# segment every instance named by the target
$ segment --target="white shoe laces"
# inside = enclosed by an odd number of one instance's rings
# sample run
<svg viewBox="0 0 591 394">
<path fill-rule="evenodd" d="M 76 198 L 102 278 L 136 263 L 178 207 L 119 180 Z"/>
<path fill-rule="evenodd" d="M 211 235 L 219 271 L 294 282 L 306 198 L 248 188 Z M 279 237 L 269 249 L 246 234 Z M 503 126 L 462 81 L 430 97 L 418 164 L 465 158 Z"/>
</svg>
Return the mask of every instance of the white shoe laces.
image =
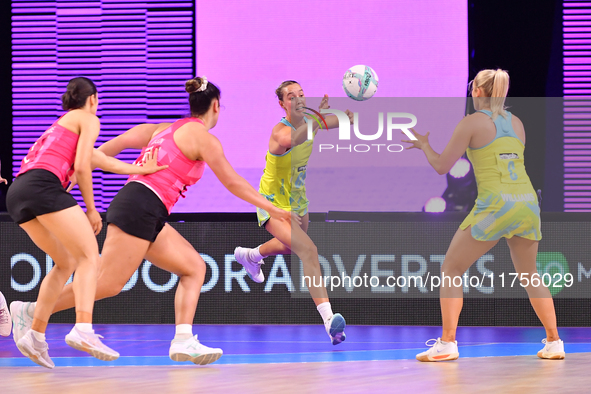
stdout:
<svg viewBox="0 0 591 394">
<path fill-rule="evenodd" d="M 440 338 L 436 339 L 430 339 L 425 342 L 425 345 L 431 347 L 435 346 L 439 341 L 440 343 Z M 434 341 L 433 343 L 429 343 L 432 341 Z"/>
<path fill-rule="evenodd" d="M 558 342 L 561 340 L 559 339 L 555 341 L 548 342 L 546 337 L 545 339 L 544 337 L 541 342 L 546 345 L 552 344 L 553 343 Z"/>
</svg>

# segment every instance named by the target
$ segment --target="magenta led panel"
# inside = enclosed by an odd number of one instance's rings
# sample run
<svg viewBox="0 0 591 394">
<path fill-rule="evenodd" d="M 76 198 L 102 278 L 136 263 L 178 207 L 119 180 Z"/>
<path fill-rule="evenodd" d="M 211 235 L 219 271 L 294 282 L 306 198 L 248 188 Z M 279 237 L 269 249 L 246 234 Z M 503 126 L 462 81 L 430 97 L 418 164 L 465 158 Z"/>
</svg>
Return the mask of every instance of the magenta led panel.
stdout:
<svg viewBox="0 0 591 394">
<path fill-rule="evenodd" d="M 587 1 L 576 1 L 564 0 L 563 7 L 564 88 L 564 192 L 564 211 L 568 212 L 577 211 L 591 211 L 591 61 L 591 4 Z"/>
</svg>

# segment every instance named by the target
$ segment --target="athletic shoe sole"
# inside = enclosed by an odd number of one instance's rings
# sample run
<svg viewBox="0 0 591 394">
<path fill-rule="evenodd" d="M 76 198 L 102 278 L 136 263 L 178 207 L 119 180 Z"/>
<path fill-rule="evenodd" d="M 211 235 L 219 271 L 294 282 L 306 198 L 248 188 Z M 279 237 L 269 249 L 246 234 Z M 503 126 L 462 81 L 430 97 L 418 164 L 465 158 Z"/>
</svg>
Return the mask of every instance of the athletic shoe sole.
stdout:
<svg viewBox="0 0 591 394">
<path fill-rule="evenodd" d="M 331 321 L 331 326 L 329 330 L 329 335 L 331 336 L 333 345 L 336 345 L 346 340 L 346 335 L 344 332 L 346 326 L 346 322 L 341 314 L 337 313 L 333 317 Z"/>
<path fill-rule="evenodd" d="M 55 367 L 54 366 L 46 364 L 44 360 L 43 360 L 37 355 L 32 352 L 31 352 L 29 348 L 22 345 L 17 344 L 18 349 L 20 350 L 22 354 L 29 358 L 32 361 L 37 364 L 41 366 L 49 369 L 53 369 Z"/>
<path fill-rule="evenodd" d="M 66 337 L 65 341 L 68 345 L 77 350 L 85 352 L 100 360 L 105 361 L 113 361 L 119 358 L 119 356 L 106 353 L 94 348 L 90 345 L 89 345 L 84 342 L 77 342 Z"/>
<path fill-rule="evenodd" d="M 188 354 L 184 353 L 174 353 L 170 355 L 171 360 L 179 362 L 183 362 L 190 361 L 198 365 L 206 365 L 214 362 L 218 360 L 222 355 L 222 353 L 201 354 L 197 356 L 192 356 Z"/>
<path fill-rule="evenodd" d="M 451 354 L 446 354 L 435 356 L 426 355 L 420 356 L 416 356 L 416 360 L 423 362 L 433 362 L 446 361 L 450 361 L 455 360 L 459 358 L 459 353 L 449 353 Z"/>
<path fill-rule="evenodd" d="M 565 352 L 549 353 L 544 354 L 544 353 L 540 351 L 540 352 L 537 353 L 537 356 L 542 359 L 553 359 L 555 360 L 560 359 L 564 359 L 565 357 Z"/>
</svg>

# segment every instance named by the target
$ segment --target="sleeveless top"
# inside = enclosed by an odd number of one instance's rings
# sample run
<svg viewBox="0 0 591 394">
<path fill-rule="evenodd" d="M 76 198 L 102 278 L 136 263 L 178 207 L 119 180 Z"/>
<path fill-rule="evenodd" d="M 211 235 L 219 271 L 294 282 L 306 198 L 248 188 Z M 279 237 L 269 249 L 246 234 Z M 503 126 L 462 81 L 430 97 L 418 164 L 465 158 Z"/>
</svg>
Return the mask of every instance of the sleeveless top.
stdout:
<svg viewBox="0 0 591 394">
<path fill-rule="evenodd" d="M 141 153 L 134 163 L 142 167 L 146 155 L 154 150 L 159 148 L 157 161 L 158 165 L 168 165 L 168 168 L 151 174 L 146 175 L 134 174 L 129 177 L 127 183 L 132 182 L 138 182 L 143 184 L 150 189 L 159 197 L 166 207 L 169 214 L 181 195 L 184 199 L 184 193 L 188 187 L 196 183 L 202 177 L 205 166 L 205 162 L 197 160 L 191 160 L 186 157 L 175 143 L 174 138 L 175 131 L 182 126 L 191 122 L 198 122 L 204 124 L 199 118 L 186 118 L 177 121 L 167 128 L 153 137 L 147 147 L 143 148 Z"/>
<path fill-rule="evenodd" d="M 524 164 L 524 145 L 518 137 L 512 127 L 512 114 L 506 110 L 507 117 L 498 116 L 494 121 L 496 128 L 496 135 L 493 141 L 483 147 L 474 149 L 468 147 L 467 155 L 473 166 L 479 193 L 487 188 L 513 194 L 532 194 L 525 197 L 517 197 L 525 201 L 536 201 L 535 194 L 530 180 L 526 172 Z M 487 110 L 479 111 L 492 117 L 492 112 Z"/>
<path fill-rule="evenodd" d="M 509 238 L 516 236 L 538 241 L 541 239 L 541 231 L 540 210 L 535 192 L 524 166 L 524 145 L 513 129 L 511 122 L 512 114 L 507 111 L 507 117 L 498 116 L 494 121 L 496 132 L 494 140 L 479 149 L 467 148 L 467 156 L 472 163 L 477 184 L 478 194 L 475 206 L 459 227 L 463 230 L 471 225 L 471 233 L 474 239 L 484 241 L 498 240 L 503 237 Z M 486 114 L 492 117 L 492 112 L 487 110 L 480 110 Z"/>
<path fill-rule="evenodd" d="M 291 148 L 286 152 L 280 155 L 276 155 L 267 151 L 266 158 L 266 163 L 263 174 L 260 181 L 259 192 L 277 207 L 289 211 L 307 207 L 308 203 L 306 196 L 306 191 L 305 184 L 307 164 L 313 148 L 313 139 L 305 141 L 301 144 Z M 280 122 L 287 126 L 291 127 L 294 132 L 296 129 L 287 119 L 282 118 Z M 306 122 L 309 120 L 304 118 Z"/>
<path fill-rule="evenodd" d="M 70 177 L 74 172 L 74 165 L 79 135 L 58 124 L 61 117 L 54 122 L 50 128 L 46 130 L 30 149 L 25 157 L 22 161 L 20 170 L 16 177 L 32 169 L 44 169 L 51 172 L 57 176 L 65 189 L 68 185 Z"/>
</svg>

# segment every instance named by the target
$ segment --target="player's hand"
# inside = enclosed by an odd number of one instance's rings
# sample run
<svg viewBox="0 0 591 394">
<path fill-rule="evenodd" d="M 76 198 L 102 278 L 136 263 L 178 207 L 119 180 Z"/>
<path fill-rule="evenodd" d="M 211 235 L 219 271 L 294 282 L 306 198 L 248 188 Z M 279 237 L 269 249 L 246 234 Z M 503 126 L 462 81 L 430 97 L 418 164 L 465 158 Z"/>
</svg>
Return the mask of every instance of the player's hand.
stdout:
<svg viewBox="0 0 591 394">
<path fill-rule="evenodd" d="M 321 100 L 319 107 L 318 108 L 320 112 L 323 109 L 329 109 L 330 107 L 328 104 L 328 99 L 329 99 L 327 94 L 325 94 Z"/>
<path fill-rule="evenodd" d="M 86 214 L 89 221 L 93 230 L 95 235 L 99 234 L 101 230 L 103 225 L 101 216 L 100 215 L 96 209 L 92 209 L 94 210 L 87 210 Z"/>
<path fill-rule="evenodd" d="M 296 213 L 292 211 L 291 214 L 291 223 L 297 223 L 298 226 L 301 226 L 302 222 L 302 218 Z"/>
<path fill-rule="evenodd" d="M 345 112 L 345 113 L 348 117 L 351 125 L 352 124 L 354 123 L 354 113 L 347 109 Z"/>
<path fill-rule="evenodd" d="M 268 212 L 271 217 L 272 218 L 283 221 L 287 221 L 290 222 L 292 218 L 291 213 L 282 209 L 276 207 L 272 207 L 274 208 L 268 211 Z"/>
<path fill-rule="evenodd" d="M 166 169 L 168 165 L 159 166 L 157 162 L 158 156 L 158 152 L 160 148 L 156 148 L 150 152 L 147 152 L 144 156 L 144 161 L 142 167 L 142 175 L 150 174 Z"/>
<path fill-rule="evenodd" d="M 423 150 L 426 146 L 429 146 L 428 136 L 431 134 L 428 131 L 425 135 L 421 135 L 416 132 L 413 128 L 409 128 L 413 134 L 417 139 L 418 140 L 402 140 L 401 142 L 409 143 L 413 145 L 407 146 L 406 149 L 411 149 L 415 148 Z"/>
<path fill-rule="evenodd" d="M 77 185 L 77 181 L 75 173 L 73 173 L 70 177 L 70 183 L 66 191 L 69 192 Z"/>
</svg>

